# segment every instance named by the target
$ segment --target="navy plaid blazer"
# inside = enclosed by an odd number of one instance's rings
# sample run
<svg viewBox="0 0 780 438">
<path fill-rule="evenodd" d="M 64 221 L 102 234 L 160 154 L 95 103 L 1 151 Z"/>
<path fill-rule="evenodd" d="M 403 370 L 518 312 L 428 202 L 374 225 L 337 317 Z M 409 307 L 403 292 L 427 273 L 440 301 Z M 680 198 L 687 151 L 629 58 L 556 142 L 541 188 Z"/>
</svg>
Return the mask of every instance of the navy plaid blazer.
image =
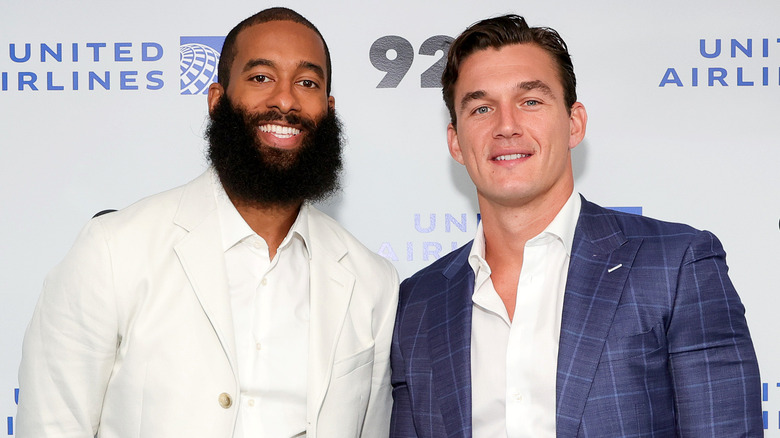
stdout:
<svg viewBox="0 0 780 438">
<path fill-rule="evenodd" d="M 584 200 L 576 227 L 564 299 L 557 369 L 556 431 L 558 437 L 763 437 L 759 370 L 740 299 L 728 277 L 724 249 L 713 234 L 688 227 L 605 209 Z M 394 403 L 390 437 L 471 437 L 470 338 L 474 273 L 467 260 L 471 243 L 441 258 L 402 283 L 391 356 Z"/>
</svg>

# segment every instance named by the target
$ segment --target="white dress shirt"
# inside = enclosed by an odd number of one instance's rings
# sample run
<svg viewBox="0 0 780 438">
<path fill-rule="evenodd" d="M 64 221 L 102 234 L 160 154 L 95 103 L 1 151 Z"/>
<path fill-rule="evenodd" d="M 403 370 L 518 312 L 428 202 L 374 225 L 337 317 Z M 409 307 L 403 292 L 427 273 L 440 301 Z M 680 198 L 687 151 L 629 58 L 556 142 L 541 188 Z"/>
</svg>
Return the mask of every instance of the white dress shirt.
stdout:
<svg viewBox="0 0 780 438">
<path fill-rule="evenodd" d="M 274 258 L 270 260 L 268 244 L 249 227 L 232 204 L 220 184 L 215 184 L 230 295 L 236 342 L 239 380 L 241 393 L 238 402 L 238 416 L 234 438 L 255 437 L 283 437 L 304 436 L 306 428 L 306 409 L 309 314 L 309 267 L 307 205 L 302 206 L 295 222 L 279 247 Z"/>
<path fill-rule="evenodd" d="M 566 203 L 545 230 L 527 242 L 524 248 L 522 268 L 518 283 L 514 316 L 511 322 L 504 304 L 493 286 L 490 268 L 485 259 L 485 241 L 482 223 L 479 224 L 469 258 L 469 263 L 475 273 L 475 287 L 473 296 L 471 352 L 472 392 L 472 425 L 474 438 L 493 438 L 497 437 L 522 438 L 556 437 L 556 381 L 558 346 L 564 294 L 575 228 L 581 207 L 581 199 L 574 190 Z"/>
</svg>

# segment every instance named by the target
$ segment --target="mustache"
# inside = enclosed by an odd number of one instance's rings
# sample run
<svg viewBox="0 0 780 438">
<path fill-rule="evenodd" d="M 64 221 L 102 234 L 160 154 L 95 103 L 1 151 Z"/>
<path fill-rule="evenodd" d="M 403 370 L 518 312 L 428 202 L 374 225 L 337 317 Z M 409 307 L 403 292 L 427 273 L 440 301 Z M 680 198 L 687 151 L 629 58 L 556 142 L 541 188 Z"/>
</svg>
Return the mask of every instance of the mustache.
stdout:
<svg viewBox="0 0 780 438">
<path fill-rule="evenodd" d="M 287 124 L 295 126 L 308 133 L 312 132 L 316 129 L 317 125 L 313 119 L 308 118 L 295 114 L 283 114 L 276 110 L 269 110 L 269 111 L 258 113 L 245 112 L 245 122 L 250 126 L 255 126 L 269 122 L 282 121 Z"/>
</svg>

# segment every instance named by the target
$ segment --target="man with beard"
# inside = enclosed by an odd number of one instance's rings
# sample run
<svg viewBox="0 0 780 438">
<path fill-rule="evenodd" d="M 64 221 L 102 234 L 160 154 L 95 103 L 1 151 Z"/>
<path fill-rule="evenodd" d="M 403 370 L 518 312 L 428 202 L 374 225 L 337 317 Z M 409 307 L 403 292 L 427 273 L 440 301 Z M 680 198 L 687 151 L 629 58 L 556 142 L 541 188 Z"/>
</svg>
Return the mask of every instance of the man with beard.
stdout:
<svg viewBox="0 0 780 438">
<path fill-rule="evenodd" d="M 62 263 L 49 275 L 24 341 L 17 422 L 17 437 L 292 437 L 332 437 L 387 436 L 390 416 L 389 351 L 397 298 L 398 276 L 390 263 L 368 250 L 334 221 L 308 204 L 336 190 L 341 163 L 341 135 L 330 90 L 331 66 L 328 49 L 318 30 L 307 19 L 286 8 L 271 8 L 244 20 L 227 35 L 219 65 L 219 83 L 210 86 L 208 100 L 211 122 L 207 132 L 212 169 L 184 186 L 143 200 L 119 211 L 97 217 L 89 222 Z"/>
</svg>

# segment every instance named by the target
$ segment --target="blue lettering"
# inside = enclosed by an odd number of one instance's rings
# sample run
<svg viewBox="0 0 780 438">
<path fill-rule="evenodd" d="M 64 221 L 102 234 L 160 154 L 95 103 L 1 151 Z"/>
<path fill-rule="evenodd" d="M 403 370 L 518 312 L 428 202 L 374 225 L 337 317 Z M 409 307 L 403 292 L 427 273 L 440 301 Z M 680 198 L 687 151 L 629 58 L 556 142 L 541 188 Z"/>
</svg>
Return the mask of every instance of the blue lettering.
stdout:
<svg viewBox="0 0 780 438">
<path fill-rule="evenodd" d="M 706 50 L 706 40 L 701 38 L 700 43 L 700 53 L 703 57 L 708 58 L 715 58 L 719 56 L 721 52 L 721 40 L 716 38 L 715 51 L 712 53 L 708 53 Z"/>
<path fill-rule="evenodd" d="M 8 76 L 7 72 L 2 72 L 2 76 L 1 74 L 2 80 L 2 91 L 6 91 L 8 90 L 7 85 L 8 87 Z"/>
<path fill-rule="evenodd" d="M 106 47 L 106 43 L 86 43 L 86 47 L 93 49 L 93 59 L 95 62 L 99 62 L 100 58 L 99 52 L 101 47 L 102 48 Z"/>
<path fill-rule="evenodd" d="M 765 59 L 766 58 L 769 56 L 769 39 L 765 38 L 762 41 L 762 55 Z"/>
<path fill-rule="evenodd" d="M 768 383 L 762 383 L 762 401 L 764 401 L 764 402 L 768 401 Z"/>
<path fill-rule="evenodd" d="M 412 242 L 407 242 L 407 261 L 413 261 L 413 246 Z"/>
<path fill-rule="evenodd" d="M 747 39 L 747 47 L 743 46 L 740 42 L 735 39 L 731 39 L 731 57 L 735 59 L 737 48 L 744 54 L 748 57 L 752 57 L 752 39 Z"/>
<path fill-rule="evenodd" d="M 62 44 L 57 42 L 56 47 L 56 51 L 52 50 L 52 48 L 43 42 L 41 45 L 41 63 L 46 62 L 46 55 L 47 53 L 52 57 L 58 62 L 62 62 Z"/>
<path fill-rule="evenodd" d="M 142 57 L 142 61 L 156 61 L 161 59 L 163 54 L 163 48 L 160 44 L 152 42 L 144 42 L 141 47 Z M 153 49 L 157 51 L 155 55 L 149 55 L 149 49 Z"/>
<path fill-rule="evenodd" d="M 698 68 L 692 68 L 692 85 L 693 87 L 697 87 L 698 85 Z"/>
<path fill-rule="evenodd" d="M 131 54 L 129 48 L 132 47 L 132 43 L 115 43 L 114 48 L 115 57 L 115 61 L 120 62 L 127 62 L 132 61 L 132 56 L 123 56 Z"/>
<path fill-rule="evenodd" d="M 722 68 L 709 68 L 708 71 L 709 73 L 708 78 L 708 82 L 709 86 L 714 86 L 715 81 L 719 81 L 722 86 L 729 86 L 725 81 L 725 77 L 727 76 L 727 71 Z"/>
<path fill-rule="evenodd" d="M 445 231 L 450 233 L 451 229 L 450 225 L 453 224 L 462 232 L 466 232 L 467 231 L 466 213 L 461 214 L 461 223 L 457 222 L 453 216 L 449 214 L 445 214 Z"/>
<path fill-rule="evenodd" d="M 389 242 L 383 242 L 377 252 L 381 256 L 392 261 L 397 261 L 399 260 L 392 247 Z"/>
<path fill-rule="evenodd" d="M 418 232 L 423 233 L 428 233 L 432 232 L 435 228 L 436 224 L 436 214 L 430 214 L 430 226 L 427 228 L 422 228 L 420 222 L 421 222 L 419 213 L 415 215 L 415 228 Z"/>
<path fill-rule="evenodd" d="M 762 70 L 762 85 L 767 86 L 769 85 L 769 68 L 767 67 L 763 67 Z"/>
<path fill-rule="evenodd" d="M 89 90 L 95 90 L 95 82 L 99 83 L 106 90 L 110 90 L 110 74 L 107 70 L 105 73 L 105 77 L 102 78 L 96 74 L 98 73 L 90 71 L 89 74 Z"/>
<path fill-rule="evenodd" d="M 768 428 L 768 411 L 763 411 L 763 427 L 766 431 Z"/>
<path fill-rule="evenodd" d="M 48 72 L 47 75 L 47 90 L 55 91 L 59 91 L 64 90 L 64 86 L 58 85 L 54 85 L 53 80 L 53 72 Z"/>
<path fill-rule="evenodd" d="M 744 81 L 743 78 L 743 68 L 738 66 L 737 71 L 737 86 L 753 86 L 755 82 L 751 81 Z"/>
<path fill-rule="evenodd" d="M 138 86 L 136 84 L 135 86 L 137 71 L 121 71 L 120 74 L 120 90 L 138 90 Z"/>
<path fill-rule="evenodd" d="M 24 85 L 28 85 L 31 90 L 38 91 L 38 88 L 34 85 L 37 79 L 37 75 L 32 72 L 18 72 L 18 90 L 23 91 Z"/>
<path fill-rule="evenodd" d="M 434 261 L 440 257 L 440 253 L 442 249 L 442 245 L 437 242 L 423 242 L 423 260 L 427 262 L 432 255 Z"/>
<path fill-rule="evenodd" d="M 458 243 L 456 241 L 452 241 L 451 244 L 451 250 L 453 251 L 457 249 L 458 247 Z"/>
<path fill-rule="evenodd" d="M 74 71 L 72 74 L 73 90 L 75 91 L 79 89 L 78 78 L 78 72 Z"/>
<path fill-rule="evenodd" d="M 683 84 L 674 68 L 668 68 L 662 79 L 661 84 L 660 82 L 659 87 L 663 87 L 669 84 L 674 84 L 679 87 L 683 87 Z"/>
<path fill-rule="evenodd" d="M 16 53 L 16 44 L 11 43 L 9 47 L 9 54 L 12 61 L 19 63 L 26 62 L 30 59 L 31 55 L 31 46 L 29 42 L 24 45 L 25 49 L 25 53 L 23 57 L 19 58 Z"/>
<path fill-rule="evenodd" d="M 72 46 L 72 58 L 73 62 L 78 62 L 78 43 L 73 43 Z"/>
<path fill-rule="evenodd" d="M 14 434 L 13 421 L 13 417 L 7 417 L 7 432 L 9 436 L 12 436 Z"/>
<path fill-rule="evenodd" d="M 146 77 L 150 84 L 147 84 L 146 88 L 150 90 L 158 90 L 162 88 L 164 84 L 161 77 L 163 72 L 158 70 L 154 70 L 147 73 Z"/>
</svg>

